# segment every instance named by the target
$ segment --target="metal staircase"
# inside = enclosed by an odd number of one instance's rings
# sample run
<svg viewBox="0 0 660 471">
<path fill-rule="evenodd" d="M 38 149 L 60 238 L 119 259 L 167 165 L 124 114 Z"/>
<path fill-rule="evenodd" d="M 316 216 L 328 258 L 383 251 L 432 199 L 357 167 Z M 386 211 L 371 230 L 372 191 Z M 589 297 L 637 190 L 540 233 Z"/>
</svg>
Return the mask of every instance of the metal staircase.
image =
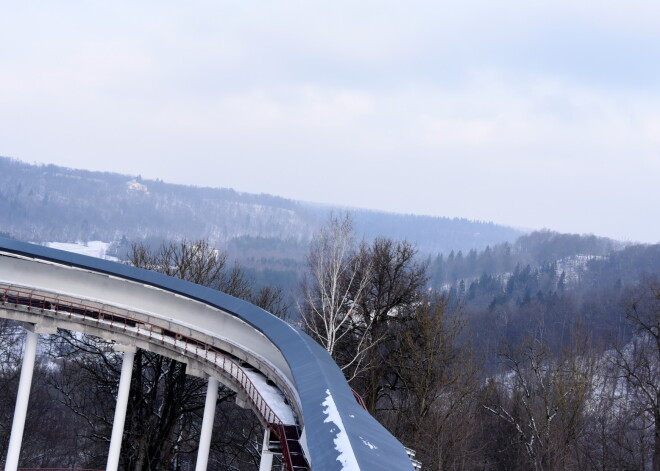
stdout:
<svg viewBox="0 0 660 471">
<path fill-rule="evenodd" d="M 296 425 L 286 425 L 273 423 L 268 425 L 271 432 L 271 438 L 269 444 L 269 452 L 281 456 L 282 461 L 285 466 L 287 471 L 309 471 L 310 467 L 303 453 L 302 447 L 300 443 L 300 428 Z"/>
</svg>

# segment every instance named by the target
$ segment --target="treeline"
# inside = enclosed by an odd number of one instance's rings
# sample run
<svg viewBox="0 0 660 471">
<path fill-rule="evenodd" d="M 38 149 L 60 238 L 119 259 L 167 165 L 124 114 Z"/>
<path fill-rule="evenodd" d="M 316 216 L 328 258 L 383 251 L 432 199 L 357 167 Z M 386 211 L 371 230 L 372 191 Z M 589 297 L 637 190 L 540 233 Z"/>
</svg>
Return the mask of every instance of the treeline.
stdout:
<svg viewBox="0 0 660 471">
<path fill-rule="evenodd" d="M 94 240 L 116 241 L 124 235 L 132 241 L 150 237 L 181 238 L 207 238 L 217 244 L 245 234 L 282 239 L 293 238 L 308 241 L 315 227 L 315 216 L 307 213 L 294 201 L 267 195 L 255 195 L 240 193 L 230 189 L 216 189 L 167 184 L 159 180 L 151 180 L 111 173 L 68 169 L 52 165 L 29 165 L 10 159 L 0 158 L 0 228 L 22 240 L 71 242 Z"/>
<path fill-rule="evenodd" d="M 453 306 L 460 306 L 475 338 L 479 339 L 477 347 L 487 365 L 493 365 L 498 346 L 502 341 L 517 342 L 532 332 L 555 352 L 559 352 L 569 340 L 572 332 L 579 327 L 589 331 L 594 341 L 602 345 L 615 339 L 621 341 L 629 340 L 630 330 L 621 324 L 621 313 L 630 290 L 645 280 L 660 275 L 660 245 L 635 245 L 624 247 L 610 240 L 586 236 L 566 235 L 544 231 L 520 237 L 514 244 L 501 244 L 481 252 L 471 251 L 467 257 L 450 255 L 446 260 L 441 256 L 430 262 L 431 286 L 447 294 Z"/>
<path fill-rule="evenodd" d="M 462 279 L 472 279 L 485 274 L 500 275 L 512 272 L 516 266 L 530 266 L 537 267 L 547 263 L 559 262 L 570 263 L 575 257 L 598 258 L 603 257 L 623 247 L 621 243 L 608 239 L 591 235 L 563 234 L 546 230 L 520 236 L 512 243 L 507 242 L 487 247 L 482 250 L 472 249 L 465 253 L 461 250 L 438 254 L 435 258 L 428 259 L 432 285 L 436 287 L 455 283 Z"/>
<path fill-rule="evenodd" d="M 280 241 L 297 243 L 288 256 L 301 262 L 311 237 L 336 207 L 314 205 L 269 195 L 241 193 L 227 188 L 204 188 L 166 183 L 162 181 L 113 173 L 78 170 L 50 165 L 30 165 L 16 160 L 0 157 L 0 230 L 22 240 L 69 242 L 96 240 L 111 242 L 125 236 L 130 240 L 142 240 L 150 238 L 181 239 L 207 239 L 215 245 L 225 248 L 235 240 L 239 249 L 249 251 L 251 256 L 271 258 Z M 514 240 L 521 232 L 503 226 L 465 219 L 391 214 L 375 211 L 357 210 L 355 214 L 356 227 L 367 239 L 382 235 L 397 239 L 404 238 L 416 244 L 424 253 L 436 253 L 454 248 L 466 250 Z"/>
</svg>

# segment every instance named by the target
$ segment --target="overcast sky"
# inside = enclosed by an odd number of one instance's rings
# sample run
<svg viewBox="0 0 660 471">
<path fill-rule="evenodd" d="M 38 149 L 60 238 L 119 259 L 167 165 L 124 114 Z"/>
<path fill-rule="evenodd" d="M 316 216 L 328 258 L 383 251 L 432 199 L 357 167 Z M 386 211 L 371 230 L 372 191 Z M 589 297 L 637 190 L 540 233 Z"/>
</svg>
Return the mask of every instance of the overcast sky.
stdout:
<svg viewBox="0 0 660 471">
<path fill-rule="evenodd" d="M 401 212 L 486 220 L 524 228 L 549 228 L 564 232 L 589 233 L 645 242 L 660 242 L 660 3 L 656 0 L 609 0 L 369 1 L 108 1 L 49 2 L 5 1 L 0 7 L 0 154 L 26 161 L 132 174 L 177 183 L 221 187 L 320 202 Z"/>
</svg>

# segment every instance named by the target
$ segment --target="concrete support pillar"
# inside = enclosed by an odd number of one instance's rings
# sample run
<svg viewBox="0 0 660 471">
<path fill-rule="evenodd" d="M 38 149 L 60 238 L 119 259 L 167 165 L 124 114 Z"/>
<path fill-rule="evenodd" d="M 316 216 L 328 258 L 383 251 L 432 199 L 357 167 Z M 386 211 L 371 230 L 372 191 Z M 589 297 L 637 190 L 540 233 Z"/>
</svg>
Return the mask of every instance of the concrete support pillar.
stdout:
<svg viewBox="0 0 660 471">
<path fill-rule="evenodd" d="M 272 471 L 273 453 L 269 449 L 270 435 L 270 431 L 268 427 L 266 427 L 264 432 L 264 436 L 261 457 L 259 471 Z"/>
<path fill-rule="evenodd" d="M 37 333 L 28 329 L 25 344 L 18 390 L 8 450 L 7 458 L 5 466 L 5 471 L 16 471 L 18 464 L 19 457 L 26 417 L 36 355 L 37 339 Z"/>
<path fill-rule="evenodd" d="M 106 471 L 116 471 L 118 467 L 121 445 L 123 433 L 131 380 L 133 363 L 135 355 L 135 351 L 124 351 L 123 356 L 121 373 L 117 400 L 114 418 L 109 452 Z"/>
<path fill-rule="evenodd" d="M 218 380 L 209 376 L 208 382 L 204 413 L 195 471 L 206 471 L 207 467 L 214 419 L 216 409 L 218 390 Z"/>
</svg>

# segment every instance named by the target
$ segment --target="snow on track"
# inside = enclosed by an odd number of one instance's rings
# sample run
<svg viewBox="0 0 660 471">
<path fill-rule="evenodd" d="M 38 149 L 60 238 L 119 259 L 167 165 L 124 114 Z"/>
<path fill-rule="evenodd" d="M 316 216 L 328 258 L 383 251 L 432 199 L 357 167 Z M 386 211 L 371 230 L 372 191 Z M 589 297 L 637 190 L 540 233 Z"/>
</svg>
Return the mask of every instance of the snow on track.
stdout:
<svg viewBox="0 0 660 471">
<path fill-rule="evenodd" d="M 248 376 L 250 380 L 259 393 L 268 404 L 274 413 L 279 417 L 283 424 L 291 425 L 296 424 L 296 421 L 291 407 L 286 403 L 283 395 L 278 388 L 272 386 L 267 383 L 267 378 L 262 374 L 252 370 L 244 369 L 244 373 Z"/>
</svg>

